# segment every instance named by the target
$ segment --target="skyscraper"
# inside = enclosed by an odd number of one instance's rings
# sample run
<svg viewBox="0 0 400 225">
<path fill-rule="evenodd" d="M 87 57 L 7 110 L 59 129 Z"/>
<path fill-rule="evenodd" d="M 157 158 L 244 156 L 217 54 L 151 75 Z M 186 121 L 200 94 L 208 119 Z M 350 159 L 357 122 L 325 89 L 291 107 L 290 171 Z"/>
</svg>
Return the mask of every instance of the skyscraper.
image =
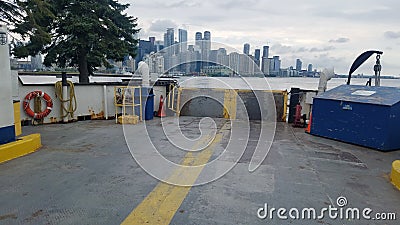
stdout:
<svg viewBox="0 0 400 225">
<path fill-rule="evenodd" d="M 299 59 L 297 59 L 296 62 L 296 71 L 301 71 L 302 69 L 302 61 Z"/>
<path fill-rule="evenodd" d="M 276 74 L 274 75 L 279 75 L 280 70 L 281 66 L 281 61 L 279 56 L 274 56 L 273 59 L 274 63 L 273 72 Z"/>
<path fill-rule="evenodd" d="M 143 40 L 139 40 L 138 47 L 136 50 L 136 59 L 135 57 L 136 65 L 135 65 L 137 69 L 137 67 L 139 62 L 143 60 L 143 59 L 146 54 L 150 54 L 155 48 L 154 44 L 150 41 Z"/>
<path fill-rule="evenodd" d="M 170 70 L 173 65 L 172 57 L 175 53 L 176 52 L 174 47 L 172 47 L 174 43 L 174 28 L 168 28 L 166 33 L 164 35 L 164 47 L 166 50 L 165 54 L 166 54 L 165 58 L 164 59 L 165 68 L 166 70 Z"/>
<path fill-rule="evenodd" d="M 180 52 L 186 52 L 187 50 L 187 45 L 188 37 L 187 30 L 181 29 L 179 29 L 179 40 Z"/>
<path fill-rule="evenodd" d="M 255 49 L 255 59 L 259 61 L 260 61 L 261 55 L 261 50 L 259 49 Z"/>
<path fill-rule="evenodd" d="M 205 31 L 204 34 L 204 40 L 209 41 L 211 41 L 211 32 L 209 31 Z"/>
<path fill-rule="evenodd" d="M 204 51 L 205 55 L 209 56 L 209 51 L 211 51 L 211 32 L 207 31 L 205 31 L 204 34 L 204 39 L 203 37 L 204 45 L 202 51 Z"/>
<path fill-rule="evenodd" d="M 195 45 L 199 47 L 201 49 L 202 42 L 203 38 L 203 36 L 201 32 L 196 32 L 195 39 Z"/>
<path fill-rule="evenodd" d="M 168 28 L 166 33 L 164 35 L 164 47 L 166 47 L 166 48 L 174 44 L 174 28 Z"/>
<path fill-rule="evenodd" d="M 201 68 L 208 65 L 209 57 L 211 49 L 211 32 L 205 30 L 204 35 L 200 32 L 197 32 L 195 36 L 196 41 L 195 44 L 200 49 L 201 53 L 201 58 L 199 63 Z"/>
<path fill-rule="evenodd" d="M 264 46 L 263 49 L 263 59 L 264 57 L 267 58 L 269 57 L 269 46 Z"/>
<path fill-rule="evenodd" d="M 243 53 L 246 55 L 250 55 L 250 44 L 246 43 L 245 45 L 244 43 L 244 48 Z"/>
<path fill-rule="evenodd" d="M 255 52 L 255 63 L 256 63 L 259 68 L 260 66 L 260 62 L 261 54 L 261 50 L 260 49 L 256 49 Z"/>
<path fill-rule="evenodd" d="M 309 73 L 313 72 L 313 66 L 314 65 L 310 64 L 308 66 L 308 71 Z"/>
<path fill-rule="evenodd" d="M 263 49 L 262 63 L 261 70 L 265 75 L 269 75 L 270 69 L 270 63 L 268 63 L 269 51 L 269 46 L 264 46 Z"/>
</svg>

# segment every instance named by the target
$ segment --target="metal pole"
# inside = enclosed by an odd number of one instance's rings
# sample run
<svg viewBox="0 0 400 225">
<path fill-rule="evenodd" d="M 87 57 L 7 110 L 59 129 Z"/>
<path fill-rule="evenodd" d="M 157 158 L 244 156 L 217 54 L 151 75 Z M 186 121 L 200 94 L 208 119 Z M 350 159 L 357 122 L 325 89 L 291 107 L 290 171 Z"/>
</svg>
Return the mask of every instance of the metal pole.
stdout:
<svg viewBox="0 0 400 225">
<path fill-rule="evenodd" d="M 375 75 L 375 86 L 379 87 L 380 85 L 381 73 L 382 67 L 380 61 L 381 56 L 379 53 L 376 58 L 377 59 L 376 64 L 374 67 Z"/>
<path fill-rule="evenodd" d="M 68 109 L 67 105 L 68 100 L 67 95 L 68 97 L 68 87 L 67 76 L 66 72 L 62 72 L 62 107 L 62 111 L 65 111 L 65 115 L 63 119 L 64 124 L 69 122 L 69 113 L 67 109 Z M 62 114 L 64 114 L 63 112 Z"/>
<path fill-rule="evenodd" d="M 104 109 L 105 119 L 108 120 L 108 109 L 107 94 L 107 86 L 105 85 L 103 86 L 104 96 Z"/>
</svg>

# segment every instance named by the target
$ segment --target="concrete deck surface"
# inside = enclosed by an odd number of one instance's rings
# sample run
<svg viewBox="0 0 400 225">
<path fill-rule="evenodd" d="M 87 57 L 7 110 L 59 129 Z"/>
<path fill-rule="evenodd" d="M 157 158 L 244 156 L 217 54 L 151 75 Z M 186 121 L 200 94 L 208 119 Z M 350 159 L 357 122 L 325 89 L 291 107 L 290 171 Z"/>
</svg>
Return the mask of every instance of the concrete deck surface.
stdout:
<svg viewBox="0 0 400 225">
<path fill-rule="evenodd" d="M 393 160 L 400 159 L 400 152 L 385 153 L 304 134 L 304 129 L 296 129 L 284 123 L 278 123 L 275 139 L 268 157 L 257 171 L 250 173 L 248 167 L 256 142 L 250 141 L 247 149 L 237 166 L 222 178 L 209 184 L 192 188 L 175 214 L 170 224 L 352 224 L 398 224 L 398 221 L 365 221 L 331 220 L 327 218 L 319 220 L 262 220 L 257 217 L 257 210 L 266 203 L 272 207 L 300 208 L 311 207 L 318 209 L 336 204 L 336 199 L 341 196 L 347 197 L 349 206 L 363 208 L 369 207 L 376 212 L 393 212 L 400 216 L 400 191 L 393 187 L 388 179 Z M 41 133 L 43 147 L 39 152 L 0 165 L 0 224 L 102 224 L 106 225 L 119 224 L 131 213 L 156 186 L 160 182 L 149 175 L 135 162 L 125 142 L 122 126 L 114 124 L 114 121 L 90 121 L 63 125 L 59 124 L 34 127 L 24 127 L 24 134 Z M 163 135 L 159 119 L 147 122 L 149 133 L 157 146 L 162 146 L 162 154 L 172 161 L 179 163 L 185 153 L 176 149 Z M 198 124 L 199 118 L 185 117 L 181 118 L 183 134 L 194 139 L 199 133 Z M 252 136 L 257 134 L 259 123 L 252 121 Z M 217 128 L 228 121 L 216 118 Z M 228 144 L 226 140 L 217 144 L 222 148 Z"/>
</svg>

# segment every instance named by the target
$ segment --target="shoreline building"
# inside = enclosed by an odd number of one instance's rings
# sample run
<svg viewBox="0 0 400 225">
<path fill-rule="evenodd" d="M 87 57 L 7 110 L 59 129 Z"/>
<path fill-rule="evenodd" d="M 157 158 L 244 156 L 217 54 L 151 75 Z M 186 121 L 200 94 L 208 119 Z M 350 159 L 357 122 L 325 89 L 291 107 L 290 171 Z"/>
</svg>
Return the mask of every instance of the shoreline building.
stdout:
<svg viewBox="0 0 400 225">
<path fill-rule="evenodd" d="M 187 30 L 181 29 L 178 30 L 179 36 L 179 51 L 180 53 L 185 52 L 188 50 L 188 34 Z"/>
<path fill-rule="evenodd" d="M 270 69 L 271 65 L 270 67 L 269 52 L 269 46 L 264 46 L 263 48 L 262 63 L 261 70 L 266 76 L 270 75 Z"/>
<path fill-rule="evenodd" d="M 260 62 L 261 56 L 261 51 L 260 49 L 256 49 L 255 52 L 255 56 L 254 56 L 255 58 L 255 62 L 256 64 L 259 68 L 261 70 L 260 66 L 261 64 L 261 60 Z"/>
<path fill-rule="evenodd" d="M 244 47 L 243 54 L 248 55 L 250 55 L 250 44 L 246 43 L 245 45 L 244 43 Z"/>
<path fill-rule="evenodd" d="M 296 70 L 300 72 L 301 70 L 302 72 L 302 63 L 301 59 L 297 59 L 296 62 Z"/>
</svg>

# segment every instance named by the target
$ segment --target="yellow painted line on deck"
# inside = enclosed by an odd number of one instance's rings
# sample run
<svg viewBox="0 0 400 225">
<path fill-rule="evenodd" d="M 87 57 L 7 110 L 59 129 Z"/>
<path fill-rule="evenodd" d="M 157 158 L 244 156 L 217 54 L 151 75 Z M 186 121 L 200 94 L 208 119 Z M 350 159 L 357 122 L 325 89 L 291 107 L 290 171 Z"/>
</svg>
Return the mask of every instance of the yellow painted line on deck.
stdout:
<svg viewBox="0 0 400 225">
<path fill-rule="evenodd" d="M 400 160 L 395 160 L 392 165 L 392 169 L 390 178 L 393 185 L 400 190 Z"/>
<path fill-rule="evenodd" d="M 165 225 L 169 224 L 191 189 L 191 186 L 178 186 L 172 185 L 162 182 L 160 182 L 155 188 L 131 213 L 122 223 L 122 225 L 135 225 L 150 224 Z M 204 150 L 198 153 L 193 153 L 191 152 L 187 153 L 182 162 L 182 165 L 187 166 L 193 166 L 189 173 L 184 167 L 175 170 L 172 174 L 168 181 L 172 183 L 177 182 L 193 185 L 204 168 L 205 164 L 209 161 L 217 144 L 220 143 L 223 137 L 223 130 L 228 127 L 227 123 L 216 135 L 212 143 Z M 209 135 L 200 140 L 193 149 L 194 149 L 202 143 L 209 139 Z"/>
<path fill-rule="evenodd" d="M 235 120 L 237 116 L 237 97 L 238 95 L 236 91 L 234 90 L 225 90 L 224 101 L 224 118 L 227 119 Z"/>
</svg>

